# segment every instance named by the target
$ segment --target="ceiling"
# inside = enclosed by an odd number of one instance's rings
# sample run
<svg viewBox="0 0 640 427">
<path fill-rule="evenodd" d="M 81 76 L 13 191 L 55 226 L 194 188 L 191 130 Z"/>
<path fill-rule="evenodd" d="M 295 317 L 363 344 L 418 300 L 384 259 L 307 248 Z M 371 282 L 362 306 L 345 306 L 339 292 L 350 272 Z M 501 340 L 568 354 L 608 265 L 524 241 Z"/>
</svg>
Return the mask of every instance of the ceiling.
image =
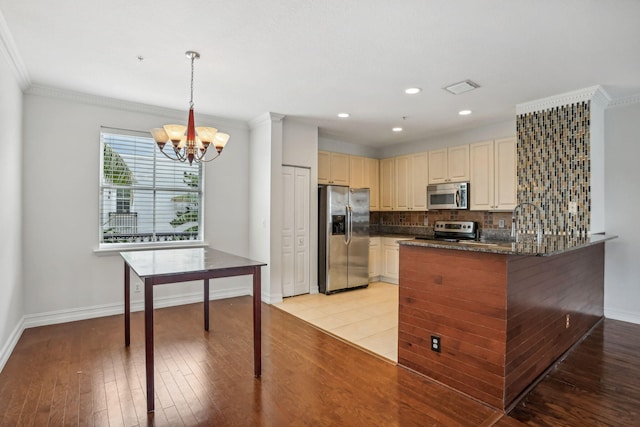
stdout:
<svg viewBox="0 0 640 427">
<path fill-rule="evenodd" d="M 438 135 L 514 119 L 517 104 L 601 84 L 613 99 L 640 93 L 640 56 L 637 44 L 640 39 L 640 0 L 483 0 L 438 1 L 434 0 L 228 0 L 135 0 L 0 0 L 0 26 L 3 14 L 6 26 L 3 32 L 26 68 L 29 84 L 44 85 L 176 109 L 188 110 L 190 65 L 183 52 L 196 49 L 202 56 L 195 66 L 195 112 L 248 121 L 266 112 L 275 112 L 317 124 L 322 136 L 372 147 L 428 139 Z M 443 87 L 467 79 L 480 84 L 479 89 L 456 96 L 444 91 Z M 405 95 L 404 89 L 415 86 L 423 89 L 418 95 Z M 462 108 L 474 111 L 470 116 L 457 115 Z M 352 114 L 347 120 L 336 117 L 340 111 Z M 393 126 L 402 126 L 403 132 L 391 132 Z"/>
</svg>

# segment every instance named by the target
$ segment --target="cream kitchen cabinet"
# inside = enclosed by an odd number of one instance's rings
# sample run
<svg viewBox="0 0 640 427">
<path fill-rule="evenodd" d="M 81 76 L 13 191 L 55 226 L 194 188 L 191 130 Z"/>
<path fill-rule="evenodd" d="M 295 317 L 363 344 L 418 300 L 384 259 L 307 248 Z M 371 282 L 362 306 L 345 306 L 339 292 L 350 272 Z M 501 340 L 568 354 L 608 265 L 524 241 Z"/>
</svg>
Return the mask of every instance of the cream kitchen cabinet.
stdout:
<svg viewBox="0 0 640 427">
<path fill-rule="evenodd" d="M 380 280 L 391 283 L 398 284 L 399 278 L 399 245 L 395 238 L 385 237 L 383 239 L 382 252 L 382 276 Z"/>
<path fill-rule="evenodd" d="M 410 240 L 409 238 L 387 237 L 382 237 L 382 257 L 381 261 L 382 265 L 381 280 L 389 283 L 398 284 L 399 280 L 399 247 L 398 240 Z"/>
<path fill-rule="evenodd" d="M 368 176 L 368 181 L 370 192 L 370 211 L 376 211 L 380 210 L 379 198 L 379 160 L 372 158 L 365 158 L 365 175 Z"/>
<path fill-rule="evenodd" d="M 318 151 L 318 183 L 321 184 L 349 185 L 349 156 L 345 154 L 322 151 Z"/>
<path fill-rule="evenodd" d="M 428 183 L 428 153 L 424 152 L 405 156 L 400 156 L 395 158 L 395 187 L 393 209 L 402 211 L 413 210 L 417 210 L 426 211 L 426 187 Z"/>
<path fill-rule="evenodd" d="M 378 159 L 356 156 L 349 156 L 349 185 L 353 188 L 368 188 L 370 191 L 370 211 L 379 211 L 379 163 Z"/>
<path fill-rule="evenodd" d="M 395 158 L 380 159 L 380 211 L 389 211 L 393 210 L 394 205 L 395 179 Z"/>
<path fill-rule="evenodd" d="M 349 185 L 354 188 L 368 188 L 368 176 L 365 176 L 365 164 L 366 158 L 358 156 L 349 155 Z"/>
<path fill-rule="evenodd" d="M 394 159 L 395 163 L 394 167 L 395 171 L 395 187 L 393 193 L 394 196 L 392 202 L 393 210 L 406 211 L 410 209 L 411 201 L 411 189 L 412 191 L 411 180 L 412 171 L 411 164 L 411 160 L 410 156 L 401 156 Z"/>
<path fill-rule="evenodd" d="M 412 169 L 411 174 L 411 192 L 412 198 L 410 208 L 412 210 L 423 211 L 427 211 L 427 205 L 426 188 L 428 184 L 428 155 L 427 151 L 422 153 L 418 153 L 411 155 L 411 165 Z"/>
<path fill-rule="evenodd" d="M 452 147 L 429 151 L 428 172 L 428 183 L 433 184 L 449 182 L 460 182 L 469 181 L 469 144 L 460 146 Z"/>
<path fill-rule="evenodd" d="M 470 144 L 470 210 L 512 211 L 517 204 L 516 137 Z"/>
<path fill-rule="evenodd" d="M 380 237 L 370 237 L 369 242 L 369 282 L 374 282 L 380 280 L 381 272 L 381 250 L 382 246 Z"/>
</svg>

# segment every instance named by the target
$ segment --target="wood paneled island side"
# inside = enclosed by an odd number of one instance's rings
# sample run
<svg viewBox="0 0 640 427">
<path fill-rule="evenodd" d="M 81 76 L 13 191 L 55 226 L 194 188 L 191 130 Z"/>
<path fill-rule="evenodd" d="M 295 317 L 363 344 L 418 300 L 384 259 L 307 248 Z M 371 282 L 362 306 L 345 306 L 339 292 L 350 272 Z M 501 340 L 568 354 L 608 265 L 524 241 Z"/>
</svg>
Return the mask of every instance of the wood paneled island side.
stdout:
<svg viewBox="0 0 640 427">
<path fill-rule="evenodd" d="M 503 411 L 507 410 L 526 389 L 534 381 L 603 317 L 604 273 L 604 241 L 548 256 L 535 256 L 504 253 L 440 247 L 433 245 L 401 242 L 400 250 L 398 364 L 416 371 Z M 431 350 L 432 335 L 440 338 L 440 352 Z"/>
</svg>

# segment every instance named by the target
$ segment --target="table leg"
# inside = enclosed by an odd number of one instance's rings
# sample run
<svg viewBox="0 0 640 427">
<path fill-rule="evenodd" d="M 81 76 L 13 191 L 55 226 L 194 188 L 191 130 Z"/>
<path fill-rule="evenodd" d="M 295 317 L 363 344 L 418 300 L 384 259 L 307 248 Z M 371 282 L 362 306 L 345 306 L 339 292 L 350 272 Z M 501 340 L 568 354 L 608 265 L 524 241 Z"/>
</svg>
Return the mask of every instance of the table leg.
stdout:
<svg viewBox="0 0 640 427">
<path fill-rule="evenodd" d="M 154 411 L 154 336 L 153 313 L 153 282 L 149 279 L 145 279 L 145 329 L 145 346 L 146 378 L 147 400 L 147 411 L 150 412 Z"/>
<path fill-rule="evenodd" d="M 261 376 L 261 267 L 258 266 L 253 268 L 253 315 L 254 349 L 254 374 L 257 379 Z"/>
<path fill-rule="evenodd" d="M 125 334 L 125 346 L 130 346 L 130 268 L 126 262 L 124 264 L 124 312 Z"/>
<path fill-rule="evenodd" d="M 205 331 L 209 331 L 209 279 L 207 278 L 205 279 L 204 280 L 204 327 Z"/>
</svg>

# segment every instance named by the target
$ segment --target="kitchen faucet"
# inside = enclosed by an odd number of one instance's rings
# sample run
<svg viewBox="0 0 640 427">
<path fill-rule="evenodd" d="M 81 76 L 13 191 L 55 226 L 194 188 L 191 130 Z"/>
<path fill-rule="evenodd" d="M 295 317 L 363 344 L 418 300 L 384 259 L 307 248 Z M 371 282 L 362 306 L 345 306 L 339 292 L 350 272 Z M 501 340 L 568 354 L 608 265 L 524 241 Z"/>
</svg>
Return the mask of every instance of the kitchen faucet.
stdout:
<svg viewBox="0 0 640 427">
<path fill-rule="evenodd" d="M 511 237 L 518 243 L 518 235 L 516 231 L 517 215 L 521 207 L 528 205 L 533 206 L 536 210 L 538 214 L 537 231 L 537 245 L 541 247 L 542 241 L 543 231 L 542 212 L 541 208 L 533 203 L 529 202 L 524 202 L 517 204 L 512 213 L 512 226 Z"/>
</svg>

